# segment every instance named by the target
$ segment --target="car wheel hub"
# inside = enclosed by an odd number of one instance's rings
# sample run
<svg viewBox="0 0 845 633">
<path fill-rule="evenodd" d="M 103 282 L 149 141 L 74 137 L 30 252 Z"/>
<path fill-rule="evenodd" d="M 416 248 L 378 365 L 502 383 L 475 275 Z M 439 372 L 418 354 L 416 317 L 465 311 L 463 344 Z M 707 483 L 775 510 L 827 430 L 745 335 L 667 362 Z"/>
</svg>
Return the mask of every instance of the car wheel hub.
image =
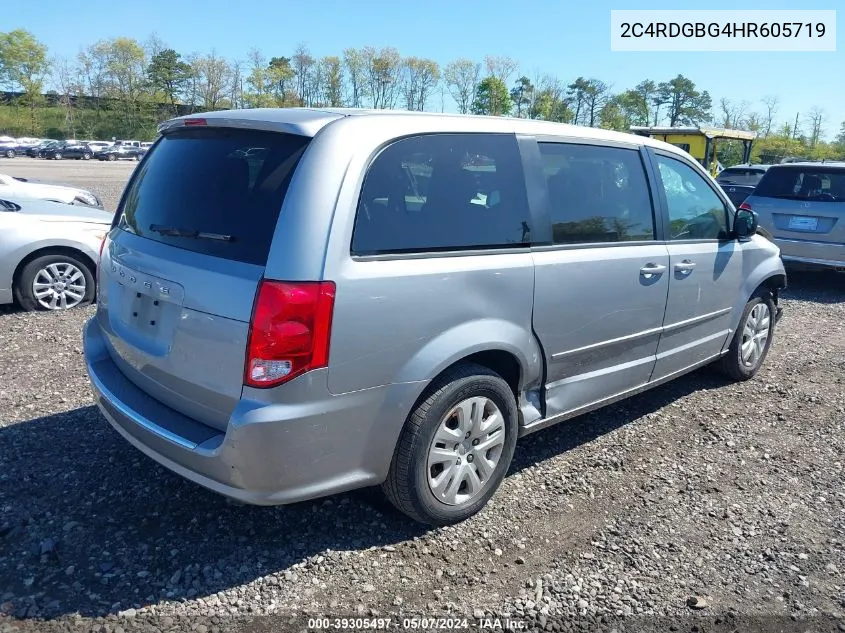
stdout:
<svg viewBox="0 0 845 633">
<path fill-rule="evenodd" d="M 473 397 L 462 401 L 452 408 L 441 421 L 429 448 L 427 460 L 427 475 L 429 488 L 434 496 L 443 503 L 454 506 L 462 505 L 475 499 L 488 485 L 500 460 L 505 445 L 505 430 L 504 417 L 496 404 L 487 397 Z"/>
<path fill-rule="evenodd" d="M 32 291 L 39 305 L 48 310 L 62 310 L 74 307 L 81 303 L 86 295 L 87 285 L 84 273 L 75 265 L 68 262 L 58 262 L 49 264 L 37 272 L 32 284 Z"/>
<path fill-rule="evenodd" d="M 759 303 L 752 308 L 743 327 L 742 336 L 742 342 L 740 348 L 740 358 L 743 365 L 749 368 L 754 368 L 760 363 L 768 341 L 771 317 L 771 313 L 766 303 Z"/>
</svg>

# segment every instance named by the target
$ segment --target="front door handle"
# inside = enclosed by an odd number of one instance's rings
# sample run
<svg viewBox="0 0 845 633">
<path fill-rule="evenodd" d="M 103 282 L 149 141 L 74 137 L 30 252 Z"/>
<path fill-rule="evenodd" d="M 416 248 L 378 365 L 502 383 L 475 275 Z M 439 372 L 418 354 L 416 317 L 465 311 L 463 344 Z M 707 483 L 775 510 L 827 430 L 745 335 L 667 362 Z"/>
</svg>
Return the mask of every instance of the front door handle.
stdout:
<svg viewBox="0 0 845 633">
<path fill-rule="evenodd" d="M 659 275 L 666 271 L 666 266 L 658 264 L 650 263 L 640 269 L 640 274 L 646 278 L 650 278 L 654 275 Z"/>
<path fill-rule="evenodd" d="M 691 273 L 696 266 L 696 264 L 690 260 L 687 259 L 675 265 L 675 270 L 682 273 L 687 274 Z"/>
</svg>

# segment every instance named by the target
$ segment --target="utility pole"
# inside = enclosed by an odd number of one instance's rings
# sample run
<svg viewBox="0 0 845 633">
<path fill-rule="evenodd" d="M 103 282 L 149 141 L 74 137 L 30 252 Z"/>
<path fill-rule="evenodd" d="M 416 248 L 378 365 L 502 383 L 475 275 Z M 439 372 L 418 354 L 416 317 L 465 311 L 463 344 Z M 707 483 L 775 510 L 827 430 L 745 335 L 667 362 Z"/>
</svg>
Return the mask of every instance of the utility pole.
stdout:
<svg viewBox="0 0 845 633">
<path fill-rule="evenodd" d="M 794 123 L 792 135 L 792 140 L 796 139 L 797 135 L 797 129 L 799 118 L 799 114 L 801 113 L 796 113 L 795 121 Z"/>
</svg>

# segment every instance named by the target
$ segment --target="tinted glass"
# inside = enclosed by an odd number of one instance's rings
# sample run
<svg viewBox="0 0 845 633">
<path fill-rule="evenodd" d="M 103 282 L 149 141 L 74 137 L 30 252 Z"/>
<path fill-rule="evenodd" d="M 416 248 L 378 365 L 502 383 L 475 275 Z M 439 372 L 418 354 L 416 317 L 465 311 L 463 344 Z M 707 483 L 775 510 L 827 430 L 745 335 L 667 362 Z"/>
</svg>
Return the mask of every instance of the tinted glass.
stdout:
<svg viewBox="0 0 845 633">
<path fill-rule="evenodd" d="M 669 237 L 674 240 L 697 239 L 724 239 L 728 238 L 727 208 L 721 199 L 702 176 L 691 167 L 680 161 L 657 154 L 658 169 L 667 201 L 670 224 L 669 229 Z"/>
<path fill-rule="evenodd" d="M 729 168 L 721 172 L 717 178 L 718 182 L 724 184 L 730 184 L 754 186 L 757 184 L 765 173 L 765 171 L 757 169 Z"/>
<path fill-rule="evenodd" d="M 352 242 L 352 253 L 361 255 L 368 254 L 503 247 L 520 245 L 529 241 L 529 217 L 521 161 L 515 137 L 511 135 L 467 134 L 433 134 L 406 138 L 389 145 L 374 160 L 365 177 L 357 212 Z"/>
<path fill-rule="evenodd" d="M 308 138 L 268 132 L 206 128 L 181 131 L 166 135 L 140 166 L 127 191 L 118 226 L 143 237 L 199 253 L 261 265 L 265 264 L 276 223 L 290 178 Z M 168 230 L 198 232 L 230 237 L 223 239 L 167 235 Z"/>
<path fill-rule="evenodd" d="M 759 196 L 798 200 L 825 201 L 840 202 L 845 200 L 845 169 L 809 167 L 793 167 L 774 167 L 769 170 L 758 186 L 754 195 Z"/>
<path fill-rule="evenodd" d="M 553 226 L 553 240 L 560 244 L 652 240 L 655 236 L 651 197 L 639 152 L 631 149 L 560 143 L 539 143 L 548 184 Z"/>
</svg>

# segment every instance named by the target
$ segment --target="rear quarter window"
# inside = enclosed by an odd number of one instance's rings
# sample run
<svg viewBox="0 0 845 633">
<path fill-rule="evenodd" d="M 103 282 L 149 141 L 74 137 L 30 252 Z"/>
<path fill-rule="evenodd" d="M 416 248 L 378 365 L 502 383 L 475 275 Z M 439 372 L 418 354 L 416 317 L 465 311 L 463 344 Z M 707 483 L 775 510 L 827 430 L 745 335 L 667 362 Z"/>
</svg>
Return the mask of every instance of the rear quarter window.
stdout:
<svg viewBox="0 0 845 633">
<path fill-rule="evenodd" d="M 234 129 L 207 128 L 186 130 L 169 133 L 153 148 L 130 182 L 121 208 L 118 212 L 118 227 L 142 237 L 198 253 L 265 266 L 276 224 L 290 179 L 309 140 L 305 137 L 271 132 Z M 177 236 L 174 232 L 201 233 L 205 236 Z"/>
<path fill-rule="evenodd" d="M 514 247 L 529 243 L 529 214 L 522 165 L 515 136 L 505 134 L 431 134 L 402 139 L 389 145 L 376 156 L 365 177 L 357 210 L 351 248 L 354 255 Z"/>
</svg>

